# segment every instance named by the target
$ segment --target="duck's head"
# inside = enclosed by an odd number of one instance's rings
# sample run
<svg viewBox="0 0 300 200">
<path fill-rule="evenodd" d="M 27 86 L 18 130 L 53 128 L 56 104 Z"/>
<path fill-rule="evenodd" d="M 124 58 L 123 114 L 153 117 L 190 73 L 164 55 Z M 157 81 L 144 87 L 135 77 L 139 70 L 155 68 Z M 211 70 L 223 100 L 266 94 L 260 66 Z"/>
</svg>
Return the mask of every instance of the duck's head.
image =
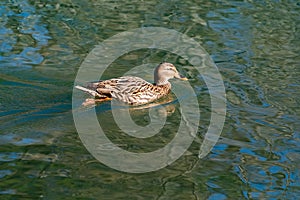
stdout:
<svg viewBox="0 0 300 200">
<path fill-rule="evenodd" d="M 160 63 L 156 68 L 154 72 L 154 81 L 156 85 L 162 85 L 170 83 L 168 81 L 168 80 L 174 78 L 175 78 L 183 80 L 188 80 L 187 78 L 179 74 L 179 73 L 174 65 L 170 63 L 164 62 L 162 63 Z"/>
</svg>

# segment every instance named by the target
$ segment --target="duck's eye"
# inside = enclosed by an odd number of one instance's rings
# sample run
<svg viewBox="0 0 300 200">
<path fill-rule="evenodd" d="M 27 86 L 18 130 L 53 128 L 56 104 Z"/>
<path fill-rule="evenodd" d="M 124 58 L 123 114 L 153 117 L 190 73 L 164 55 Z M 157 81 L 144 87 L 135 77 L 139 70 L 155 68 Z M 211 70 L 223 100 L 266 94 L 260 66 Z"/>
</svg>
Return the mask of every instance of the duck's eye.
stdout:
<svg viewBox="0 0 300 200">
<path fill-rule="evenodd" d="M 174 68 L 169 67 L 169 68 L 166 69 L 168 70 L 175 71 Z"/>
</svg>

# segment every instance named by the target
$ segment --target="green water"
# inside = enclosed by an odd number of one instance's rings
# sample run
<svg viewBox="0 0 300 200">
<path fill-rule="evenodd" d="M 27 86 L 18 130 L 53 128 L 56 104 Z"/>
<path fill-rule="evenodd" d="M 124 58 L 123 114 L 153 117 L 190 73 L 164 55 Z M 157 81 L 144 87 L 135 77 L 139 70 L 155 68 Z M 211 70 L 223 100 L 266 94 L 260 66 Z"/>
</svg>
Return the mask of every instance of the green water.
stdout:
<svg viewBox="0 0 300 200">
<path fill-rule="evenodd" d="M 168 1 L 81 1 L 77 0 L 51 1 L 37 1 L 18 0 L 14 1 L 1 1 L 0 6 L 0 185 L 0 199 L 297 199 L 300 195 L 299 165 L 300 127 L 300 113 L 299 100 L 300 96 L 299 35 L 299 3 L 295 1 Z M 204 159 L 198 160 L 199 143 L 195 141 L 184 156 L 169 166 L 153 173 L 135 174 L 119 172 L 100 163 L 88 152 L 80 140 L 74 125 L 72 114 L 72 97 L 73 81 L 82 62 L 95 45 L 116 34 L 130 29 L 150 26 L 170 28 L 185 34 L 199 42 L 209 53 L 217 65 L 223 77 L 227 96 L 227 113 L 225 125 L 220 139 L 215 147 Z M 167 60 L 178 66 L 184 65 L 181 59 L 163 52 L 143 50 L 118 59 L 106 73 L 107 78 L 121 75 L 135 66 L 144 63 Z M 161 147 L 160 141 L 169 141 L 172 137 L 172 132 L 177 129 L 178 105 L 174 103 L 173 114 L 164 133 L 150 143 L 129 139 L 130 145 L 124 143 L 125 136 L 118 132 L 115 123 L 104 123 L 110 139 L 127 150 L 138 151 L 143 148 L 153 150 Z M 209 93 L 202 79 L 189 67 L 178 68 L 191 79 L 190 83 L 194 88 L 201 106 L 201 122 L 198 132 L 199 141 L 203 136 L 208 127 L 210 114 Z M 147 125 L 147 112 L 143 110 L 135 110 L 133 116 L 137 124 Z M 105 115 L 110 116 L 109 105 L 105 103 L 96 107 L 100 121 Z"/>
</svg>

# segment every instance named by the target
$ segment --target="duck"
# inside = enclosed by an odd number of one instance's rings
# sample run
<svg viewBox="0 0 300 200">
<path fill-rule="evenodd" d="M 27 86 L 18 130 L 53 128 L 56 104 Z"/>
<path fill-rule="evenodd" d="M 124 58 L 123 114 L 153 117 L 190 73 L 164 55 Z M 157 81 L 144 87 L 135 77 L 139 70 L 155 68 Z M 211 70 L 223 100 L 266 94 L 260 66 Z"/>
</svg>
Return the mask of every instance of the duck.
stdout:
<svg viewBox="0 0 300 200">
<path fill-rule="evenodd" d="M 98 102 L 108 101 L 114 99 L 127 104 L 135 106 L 146 104 L 152 102 L 161 98 L 169 94 L 171 90 L 171 84 L 169 80 L 174 78 L 182 80 L 188 80 L 185 76 L 181 75 L 173 64 L 166 62 L 162 62 L 155 68 L 154 73 L 154 83 L 151 83 L 139 77 L 133 76 L 123 76 L 116 78 L 112 78 L 112 79 L 89 83 L 86 87 L 84 87 L 78 85 L 74 87 L 78 89 L 88 93 L 94 97 L 94 99 L 87 99 L 85 104 L 90 104 L 91 100 L 93 103 Z"/>
</svg>

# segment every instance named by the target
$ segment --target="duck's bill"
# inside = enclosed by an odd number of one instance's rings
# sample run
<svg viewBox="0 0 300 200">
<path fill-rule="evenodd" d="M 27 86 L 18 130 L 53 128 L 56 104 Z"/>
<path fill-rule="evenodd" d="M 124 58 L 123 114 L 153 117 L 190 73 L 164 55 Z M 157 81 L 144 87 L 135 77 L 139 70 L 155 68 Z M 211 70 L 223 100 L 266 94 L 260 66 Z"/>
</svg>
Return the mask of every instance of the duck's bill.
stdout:
<svg viewBox="0 0 300 200">
<path fill-rule="evenodd" d="M 185 77 L 180 77 L 180 81 L 181 80 L 187 81 L 189 79 Z"/>
<path fill-rule="evenodd" d="M 188 80 L 185 76 L 181 75 L 179 75 L 175 78 L 181 79 L 179 80 L 184 80 L 184 81 Z"/>
</svg>

